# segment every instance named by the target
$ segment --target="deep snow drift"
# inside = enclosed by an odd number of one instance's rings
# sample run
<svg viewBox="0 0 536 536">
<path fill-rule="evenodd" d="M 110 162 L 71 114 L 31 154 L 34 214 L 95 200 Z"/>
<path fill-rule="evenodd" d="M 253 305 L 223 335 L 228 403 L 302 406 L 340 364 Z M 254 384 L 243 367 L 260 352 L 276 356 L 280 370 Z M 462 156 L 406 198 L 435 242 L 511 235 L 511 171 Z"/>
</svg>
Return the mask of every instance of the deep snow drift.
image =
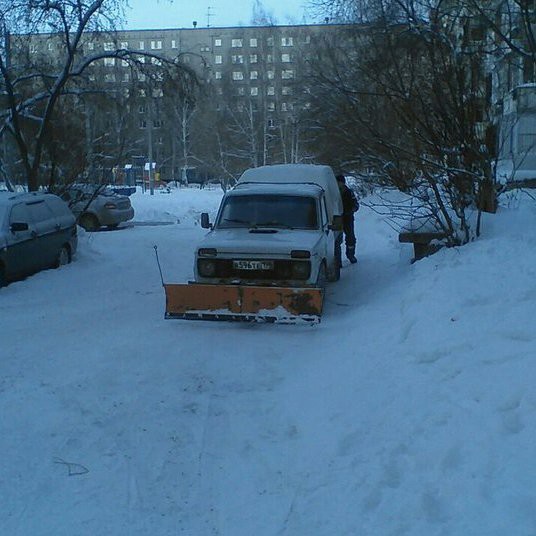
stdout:
<svg viewBox="0 0 536 536">
<path fill-rule="evenodd" d="M 76 262 L 59 270 L 50 270 L 0 289 L 0 534 L 13 535 L 277 535 L 413 535 L 508 536 L 536 534 L 534 451 L 536 443 L 535 337 L 536 287 L 536 203 L 520 195 L 505 199 L 497 216 L 485 216 L 483 238 L 462 248 L 444 250 L 411 266 L 411 246 L 398 243 L 396 233 L 364 205 L 356 216 L 359 264 L 344 267 L 341 281 L 329 286 L 322 324 L 315 326 L 250 325 L 163 320 L 164 296 L 153 252 L 157 244 L 166 282 L 183 282 L 192 277 L 193 247 L 204 232 L 197 223 L 199 211 L 215 212 L 222 194 L 219 190 L 182 189 L 169 195 L 133 195 L 137 222 L 167 222 L 171 225 L 136 225 L 110 232 L 82 233 Z"/>
</svg>

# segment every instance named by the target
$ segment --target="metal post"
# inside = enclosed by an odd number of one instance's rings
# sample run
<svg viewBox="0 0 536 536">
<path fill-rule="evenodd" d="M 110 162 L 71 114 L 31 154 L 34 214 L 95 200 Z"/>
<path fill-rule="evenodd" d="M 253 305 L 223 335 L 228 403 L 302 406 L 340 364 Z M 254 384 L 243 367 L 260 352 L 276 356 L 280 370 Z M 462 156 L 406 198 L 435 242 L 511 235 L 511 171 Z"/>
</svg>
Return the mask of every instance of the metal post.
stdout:
<svg viewBox="0 0 536 536">
<path fill-rule="evenodd" d="M 153 151 L 152 130 L 153 126 L 152 107 L 152 100 L 150 96 L 148 99 L 148 122 L 147 126 L 148 130 L 148 144 L 149 172 L 149 181 L 150 195 L 154 195 L 154 186 L 153 161 Z"/>
</svg>

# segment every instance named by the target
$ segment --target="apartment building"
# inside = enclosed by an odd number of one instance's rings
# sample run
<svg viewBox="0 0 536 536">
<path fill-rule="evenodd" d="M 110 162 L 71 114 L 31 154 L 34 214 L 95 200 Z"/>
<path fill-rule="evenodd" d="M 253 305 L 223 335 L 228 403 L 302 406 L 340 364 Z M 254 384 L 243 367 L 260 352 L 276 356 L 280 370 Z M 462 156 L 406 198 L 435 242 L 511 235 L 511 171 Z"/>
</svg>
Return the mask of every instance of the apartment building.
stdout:
<svg viewBox="0 0 536 536">
<path fill-rule="evenodd" d="M 307 67 L 307 59 L 315 55 L 315 48 L 327 35 L 338 33 L 345 25 L 308 25 L 189 28 L 121 31 L 112 34 L 90 33 L 85 35 L 82 51 L 85 57 L 118 50 L 130 51 L 139 62 L 147 66 L 142 69 L 133 69 L 129 60 L 117 58 L 103 58 L 96 61 L 88 71 L 88 80 L 112 91 L 126 103 L 122 108 L 130 113 L 129 129 L 133 138 L 137 135 L 140 141 L 138 153 L 147 160 L 150 152 L 156 162 L 172 161 L 161 168 L 167 179 L 176 175 L 176 169 L 190 166 L 189 149 L 183 146 L 192 138 L 191 133 L 178 134 L 178 130 L 184 129 L 170 113 L 169 102 L 175 95 L 166 94 L 165 81 L 159 77 L 160 57 L 171 60 L 178 59 L 181 64 L 195 72 L 206 92 L 210 91 L 211 97 L 203 104 L 212 106 L 218 111 L 232 107 L 235 113 L 255 113 L 259 139 L 256 145 L 263 154 L 254 163 L 268 163 L 270 159 L 267 140 L 282 135 L 281 126 L 295 122 L 300 108 L 307 105 L 302 98 L 303 81 Z M 31 35 L 28 47 L 30 57 L 52 59 L 61 44 L 58 37 L 51 34 Z M 111 128 L 119 121 L 109 118 L 107 126 Z M 289 152 L 285 159 L 298 158 Z M 175 104 L 181 106 L 180 98 L 176 97 Z M 280 155 L 273 154 L 273 158 L 281 159 Z M 149 76 L 151 83 L 145 86 Z"/>
</svg>

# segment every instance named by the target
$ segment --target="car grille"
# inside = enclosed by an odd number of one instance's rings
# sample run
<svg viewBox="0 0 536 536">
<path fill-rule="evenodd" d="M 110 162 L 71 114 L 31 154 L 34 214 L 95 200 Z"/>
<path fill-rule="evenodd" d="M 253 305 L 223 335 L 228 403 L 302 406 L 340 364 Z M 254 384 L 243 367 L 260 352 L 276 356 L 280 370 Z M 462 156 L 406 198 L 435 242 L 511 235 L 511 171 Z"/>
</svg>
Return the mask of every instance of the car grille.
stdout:
<svg viewBox="0 0 536 536">
<path fill-rule="evenodd" d="M 239 278 L 245 280 L 285 280 L 294 279 L 292 271 L 292 267 L 293 263 L 302 262 L 307 262 L 309 261 L 273 260 L 274 266 L 273 270 L 241 270 L 233 268 L 233 259 L 213 259 L 216 266 L 216 271 L 213 277 L 230 279 L 235 278 Z"/>
</svg>

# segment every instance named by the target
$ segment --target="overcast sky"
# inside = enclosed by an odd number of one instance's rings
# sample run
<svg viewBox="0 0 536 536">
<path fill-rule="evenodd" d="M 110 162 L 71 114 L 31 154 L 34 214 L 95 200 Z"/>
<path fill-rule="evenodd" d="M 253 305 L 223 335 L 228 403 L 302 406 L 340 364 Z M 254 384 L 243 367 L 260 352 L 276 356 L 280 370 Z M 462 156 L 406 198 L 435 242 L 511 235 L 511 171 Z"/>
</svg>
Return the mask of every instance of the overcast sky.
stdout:
<svg viewBox="0 0 536 536">
<path fill-rule="evenodd" d="M 192 27 L 192 21 L 197 21 L 199 27 L 206 27 L 208 19 L 210 26 L 226 26 L 249 25 L 252 19 L 254 0 L 129 0 L 130 8 L 126 10 L 127 23 L 125 29 L 183 28 Z M 263 0 L 262 4 L 267 12 L 273 16 L 277 24 L 302 23 L 315 21 L 309 12 L 306 12 L 305 7 L 307 0 Z M 210 7 L 210 18 L 206 17 Z"/>
</svg>

